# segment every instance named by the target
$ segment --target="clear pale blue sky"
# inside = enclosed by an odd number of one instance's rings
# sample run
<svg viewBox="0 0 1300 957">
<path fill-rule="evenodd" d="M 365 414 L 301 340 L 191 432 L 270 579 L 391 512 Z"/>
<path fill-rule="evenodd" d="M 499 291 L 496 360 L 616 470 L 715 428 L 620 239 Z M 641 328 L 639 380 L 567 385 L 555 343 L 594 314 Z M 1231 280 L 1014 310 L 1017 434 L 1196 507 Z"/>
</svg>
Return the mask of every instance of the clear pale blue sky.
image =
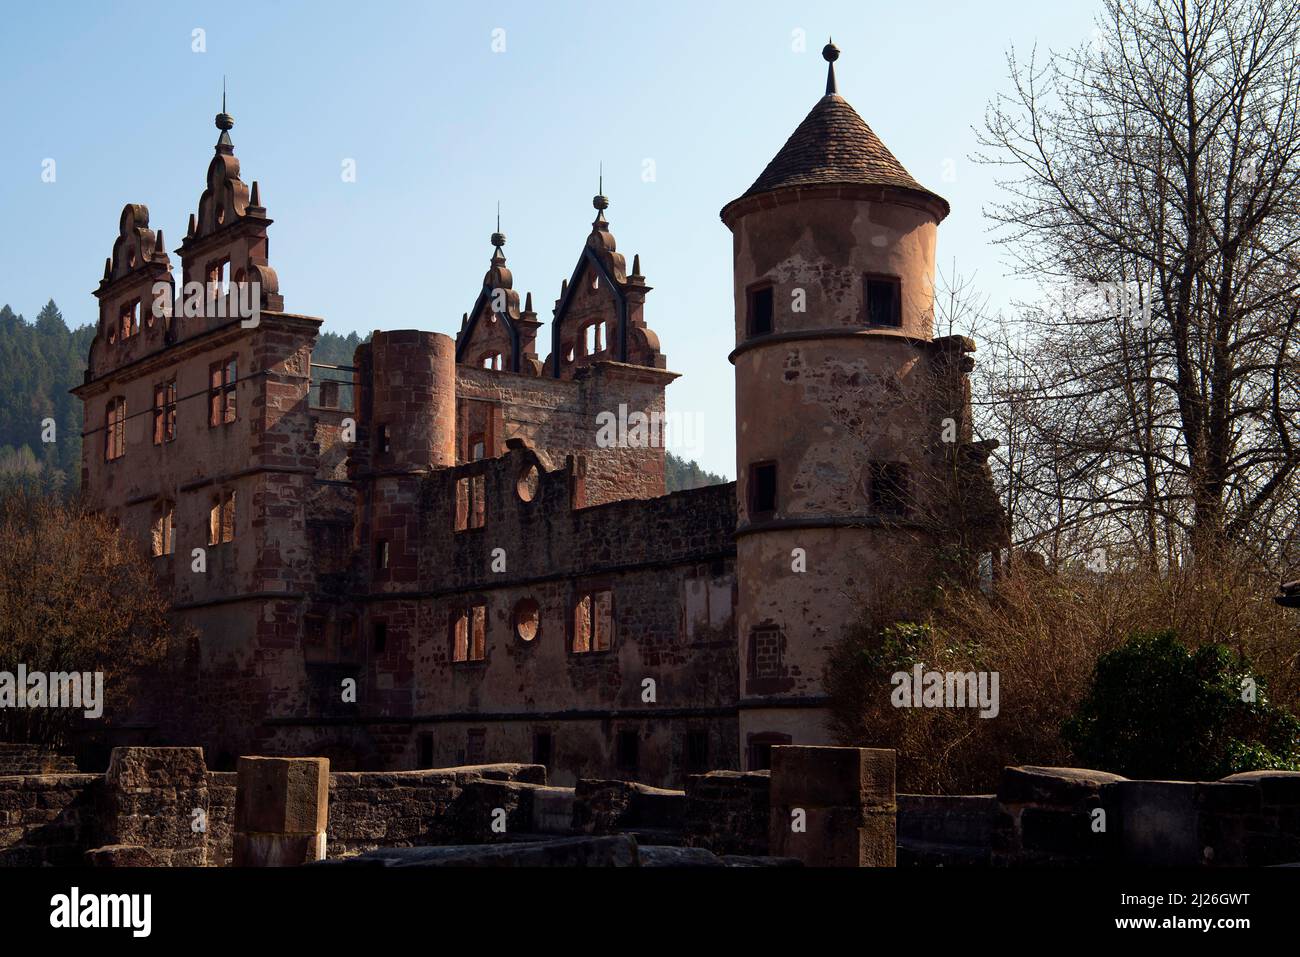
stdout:
<svg viewBox="0 0 1300 957">
<path fill-rule="evenodd" d="M 1097 0 L 729 2 L 586 3 L 290 2 L 239 7 L 99 1 L 25 4 L 6 10 L 0 48 L 0 297 L 30 319 L 53 296 L 71 326 L 96 321 L 94 289 L 126 202 L 144 202 L 174 250 L 197 203 L 215 139 L 222 75 L 228 75 L 232 134 L 245 182 L 257 179 L 271 218 L 271 254 L 288 310 L 320 316 L 334 332 L 415 327 L 453 333 L 481 287 L 498 200 L 516 289 L 532 292 L 544 321 L 589 232 L 599 162 L 603 161 L 612 228 L 622 253 L 640 253 L 651 292 L 646 313 L 680 379 L 668 389 L 670 411 L 699 417 L 698 443 L 681 451 L 711 470 L 734 476 L 730 238 L 718 210 L 746 189 L 823 92 L 825 65 L 819 53 L 829 33 L 843 52 L 837 67 L 840 90 L 919 182 L 949 198 L 954 212 L 940 229 L 939 262 L 975 274 L 996 305 L 1008 301 L 1013 288 L 980 210 L 995 197 L 992 172 L 968 161 L 987 100 L 1006 85 L 1004 54 L 1009 44 L 1064 49 L 1090 37 Z M 206 53 L 191 51 L 194 28 L 206 30 Z M 342 182 L 341 163 L 356 160 L 357 182 Z M 57 161 L 55 183 L 40 179 L 46 157 Z M 806 53 L 792 50 L 795 29 L 807 31 Z M 496 28 L 505 30 L 505 52 L 491 51 Z M 655 161 L 655 182 L 641 179 L 645 159 Z M 943 179 L 945 159 L 955 162 L 955 182 Z"/>
</svg>

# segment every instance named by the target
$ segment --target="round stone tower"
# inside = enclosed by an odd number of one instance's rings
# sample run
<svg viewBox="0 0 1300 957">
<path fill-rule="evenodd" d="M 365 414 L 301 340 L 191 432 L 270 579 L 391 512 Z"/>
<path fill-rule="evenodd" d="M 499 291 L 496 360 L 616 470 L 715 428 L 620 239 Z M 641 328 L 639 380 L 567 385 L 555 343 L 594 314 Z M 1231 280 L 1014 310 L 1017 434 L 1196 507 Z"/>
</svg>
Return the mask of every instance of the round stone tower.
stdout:
<svg viewBox="0 0 1300 957">
<path fill-rule="evenodd" d="M 741 755 L 747 769 L 766 766 L 772 744 L 832 744 L 823 676 L 830 649 L 869 604 L 899 596 L 926 571 L 925 489 L 943 416 L 936 415 L 934 373 L 953 346 L 933 341 L 933 283 L 937 226 L 950 211 L 946 201 L 917 183 L 837 90 L 833 65 L 840 52 L 829 43 L 822 53 L 829 64 L 826 92 L 749 190 L 720 211 L 733 236 L 736 349 L 731 355 L 736 375 L 738 511 L 737 548 Z"/>
</svg>

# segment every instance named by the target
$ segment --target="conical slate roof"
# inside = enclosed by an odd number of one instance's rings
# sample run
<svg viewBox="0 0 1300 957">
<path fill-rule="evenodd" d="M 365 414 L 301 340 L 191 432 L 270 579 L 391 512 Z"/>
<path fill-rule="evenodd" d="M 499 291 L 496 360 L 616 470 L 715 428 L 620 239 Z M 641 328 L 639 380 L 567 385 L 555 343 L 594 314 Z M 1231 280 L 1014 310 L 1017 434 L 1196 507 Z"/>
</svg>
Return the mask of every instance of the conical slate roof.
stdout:
<svg viewBox="0 0 1300 957">
<path fill-rule="evenodd" d="M 744 196 L 791 186 L 856 184 L 897 186 L 925 192 L 847 101 L 837 94 L 829 94 L 820 99 Z"/>
</svg>

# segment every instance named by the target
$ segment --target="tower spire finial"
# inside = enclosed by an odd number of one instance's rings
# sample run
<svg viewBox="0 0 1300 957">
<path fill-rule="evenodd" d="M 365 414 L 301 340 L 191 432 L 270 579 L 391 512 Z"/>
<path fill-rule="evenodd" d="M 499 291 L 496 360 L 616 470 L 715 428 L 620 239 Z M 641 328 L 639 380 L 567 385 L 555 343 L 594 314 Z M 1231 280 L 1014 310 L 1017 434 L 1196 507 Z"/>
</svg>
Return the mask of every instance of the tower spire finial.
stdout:
<svg viewBox="0 0 1300 957">
<path fill-rule="evenodd" d="M 596 219 L 593 225 L 603 224 L 605 221 L 604 212 L 609 206 L 609 199 L 603 194 L 603 160 L 599 167 L 599 191 L 592 201 L 593 207 L 598 211 Z"/>
<path fill-rule="evenodd" d="M 833 39 L 828 39 L 828 43 L 823 49 L 822 53 L 823 57 L 828 63 L 828 70 L 826 88 L 826 95 L 838 94 L 837 85 L 834 69 L 834 64 L 840 54 L 839 48 L 833 44 Z"/>
<path fill-rule="evenodd" d="M 506 236 L 500 231 L 500 203 L 498 200 L 497 207 L 497 228 L 491 237 L 491 244 L 495 247 L 495 251 L 493 255 L 493 261 L 496 262 L 498 258 L 503 256 L 501 250 L 506 241 Z M 504 261 L 503 257 L 501 261 Z"/>
</svg>

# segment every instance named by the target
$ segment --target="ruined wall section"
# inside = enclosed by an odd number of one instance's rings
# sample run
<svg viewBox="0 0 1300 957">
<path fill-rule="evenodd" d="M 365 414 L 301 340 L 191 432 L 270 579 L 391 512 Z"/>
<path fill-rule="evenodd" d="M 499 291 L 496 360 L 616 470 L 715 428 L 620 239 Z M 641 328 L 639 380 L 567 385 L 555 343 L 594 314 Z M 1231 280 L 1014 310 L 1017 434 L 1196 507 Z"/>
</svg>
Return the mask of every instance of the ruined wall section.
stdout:
<svg viewBox="0 0 1300 957">
<path fill-rule="evenodd" d="M 666 492 L 664 432 L 662 427 L 650 445 L 639 445 L 626 424 L 635 411 L 662 424 L 666 421 L 665 388 L 678 375 L 661 370 L 606 361 L 579 369 L 570 380 L 509 374 L 461 366 L 457 368 L 458 462 L 468 462 L 469 441 L 476 436 L 486 436 L 488 458 L 503 454 L 508 439 L 519 438 L 561 463 L 568 455 L 580 456 L 586 462 L 585 504 L 594 505 L 627 499 L 650 499 Z M 600 432 L 601 413 L 609 413 L 616 424 L 611 445 Z"/>
<path fill-rule="evenodd" d="M 736 672 L 732 611 L 734 601 L 733 486 L 713 486 L 651 500 L 574 508 L 583 480 L 578 462 L 552 469 L 548 459 L 514 441 L 505 456 L 435 472 L 425 481 L 418 596 L 372 594 L 366 620 L 385 622 L 386 652 L 375 663 L 365 695 L 367 714 L 414 717 L 408 757 L 415 761 L 423 733 L 434 765 L 478 760 L 477 749 L 493 760 L 522 760 L 531 756 L 538 731 L 550 734 L 553 766 L 562 779 L 617 766 L 619 731 L 638 735 L 637 769 L 646 781 L 680 780 L 686 766 L 689 734 L 703 735 L 714 764 L 734 764 Z M 607 649 L 575 652 L 576 607 L 587 594 L 608 602 L 612 633 Z M 456 619 L 477 605 L 485 609 L 482 657 L 456 661 Z M 458 490 L 477 477 L 485 490 L 485 522 L 480 528 L 457 528 Z M 535 607 L 532 630 L 521 627 L 523 611 Z M 653 680 L 653 700 L 646 700 L 645 679 Z"/>
</svg>

